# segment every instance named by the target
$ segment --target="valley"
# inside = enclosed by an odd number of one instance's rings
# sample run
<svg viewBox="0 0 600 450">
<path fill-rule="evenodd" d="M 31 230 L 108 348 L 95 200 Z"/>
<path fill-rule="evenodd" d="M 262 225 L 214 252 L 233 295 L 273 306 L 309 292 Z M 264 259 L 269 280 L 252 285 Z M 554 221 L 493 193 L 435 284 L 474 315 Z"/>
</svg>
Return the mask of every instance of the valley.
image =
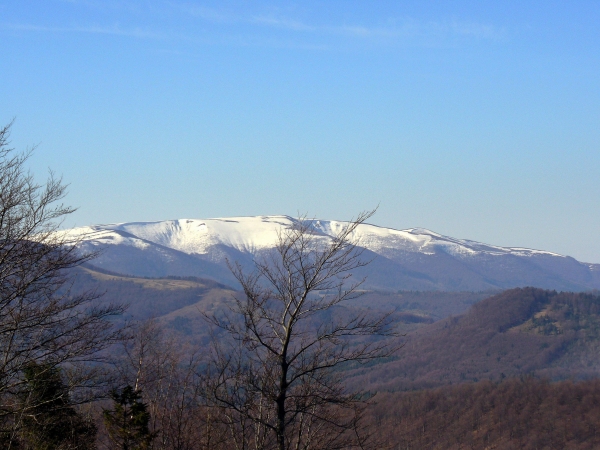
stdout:
<svg viewBox="0 0 600 450">
<path fill-rule="evenodd" d="M 348 387 L 361 387 L 376 391 L 414 390 L 467 382 L 486 380 L 497 382 L 507 378 L 531 375 L 551 380 L 586 379 L 600 375 L 600 366 L 596 356 L 600 346 L 600 299 L 596 293 L 563 293 L 533 288 L 518 288 L 501 292 L 379 291 L 364 291 L 361 296 L 335 309 L 333 315 L 351 315 L 364 310 L 380 313 L 390 312 L 398 331 L 404 335 L 400 340 L 403 346 L 391 359 L 366 368 L 348 368 Z M 129 306 L 121 321 L 142 321 L 153 319 L 183 342 L 199 345 L 210 345 L 210 327 L 202 315 L 226 312 L 240 293 L 233 288 L 208 279 L 190 277 L 146 278 L 121 275 L 104 271 L 88 265 L 79 269 L 73 286 L 76 292 L 91 290 L 104 293 L 101 302 L 106 303 L 126 301 Z"/>
</svg>

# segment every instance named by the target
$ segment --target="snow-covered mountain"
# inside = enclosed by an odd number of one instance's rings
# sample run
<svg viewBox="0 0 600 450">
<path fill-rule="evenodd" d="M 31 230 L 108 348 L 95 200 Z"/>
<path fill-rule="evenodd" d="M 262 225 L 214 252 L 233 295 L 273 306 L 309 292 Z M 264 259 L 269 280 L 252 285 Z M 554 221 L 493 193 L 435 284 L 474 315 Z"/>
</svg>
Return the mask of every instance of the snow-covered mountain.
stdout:
<svg viewBox="0 0 600 450">
<path fill-rule="evenodd" d="M 369 255 L 375 257 L 372 263 L 356 275 L 368 275 L 366 287 L 382 289 L 423 290 L 478 290 L 526 286 L 574 290 L 600 288 L 600 265 L 581 263 L 570 257 L 533 249 L 499 247 L 468 240 L 455 239 L 420 228 L 399 230 L 363 224 L 358 227 L 354 236 Z M 185 219 L 156 222 L 138 222 L 90 226 L 65 230 L 69 235 L 80 238 L 82 250 L 101 250 L 93 265 L 112 271 L 139 276 L 196 276 L 209 277 L 230 285 L 234 281 L 226 265 L 227 260 L 247 265 L 261 252 L 273 248 L 277 240 L 277 230 L 291 226 L 297 220 L 288 216 L 257 216 L 208 219 Z M 323 240 L 329 239 L 346 223 L 338 221 L 310 220 L 314 231 Z"/>
</svg>

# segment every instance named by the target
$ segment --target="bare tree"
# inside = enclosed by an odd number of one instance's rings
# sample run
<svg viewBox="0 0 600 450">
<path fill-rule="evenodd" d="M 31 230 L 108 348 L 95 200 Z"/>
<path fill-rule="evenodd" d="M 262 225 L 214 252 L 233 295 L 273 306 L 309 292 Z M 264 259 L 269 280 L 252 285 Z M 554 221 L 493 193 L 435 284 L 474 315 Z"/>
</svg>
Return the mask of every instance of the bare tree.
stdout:
<svg viewBox="0 0 600 450">
<path fill-rule="evenodd" d="M 223 431 L 219 421 L 211 420 L 212 411 L 208 408 L 205 401 L 206 379 L 201 369 L 205 353 L 193 347 L 163 328 L 155 319 L 132 325 L 132 339 L 123 342 L 122 356 L 117 367 L 121 376 L 120 385 L 130 386 L 136 393 L 140 393 L 150 415 L 149 429 L 154 438 L 151 448 L 159 450 L 197 450 L 221 448 Z M 100 446 L 111 448 L 105 437 L 100 435 Z"/>
<path fill-rule="evenodd" d="M 36 410 L 37 405 L 16 400 L 24 384 L 24 369 L 34 363 L 52 372 L 59 368 L 74 402 L 83 401 L 96 385 L 99 367 L 90 365 L 103 359 L 101 351 L 122 337 L 120 332 L 112 327 L 109 318 L 123 312 L 123 305 L 100 305 L 95 301 L 99 296 L 92 291 L 76 295 L 71 292 L 72 270 L 94 256 L 80 254 L 76 247 L 77 242 L 70 240 L 66 234 L 58 232 L 62 219 L 75 210 L 61 203 L 66 193 L 66 186 L 51 172 L 45 184 L 38 184 L 25 167 L 30 152 L 18 153 L 8 146 L 10 124 L 0 130 L 0 432 L 4 437 L 4 442 L 12 442 L 24 418 Z"/>
<path fill-rule="evenodd" d="M 238 449 L 311 449 L 364 448 L 369 438 L 359 424 L 363 405 L 360 393 L 349 393 L 344 387 L 342 370 L 344 366 L 371 361 L 391 354 L 396 348 L 396 340 L 386 339 L 397 335 L 391 327 L 389 314 L 375 316 L 368 312 L 349 312 L 341 307 L 343 303 L 360 295 L 359 289 L 364 279 L 355 280 L 350 273 L 369 263 L 361 258 L 363 250 L 357 246 L 356 231 L 375 211 L 363 213 L 341 227 L 333 238 L 326 237 L 316 231 L 311 220 L 303 216 L 290 227 L 281 230 L 275 251 L 257 260 L 252 273 L 245 273 L 238 263 L 229 267 L 243 288 L 243 294 L 236 298 L 229 314 L 208 316 L 209 320 L 231 338 L 228 344 L 215 342 L 210 376 L 212 400 L 231 430 L 231 445 Z"/>
</svg>

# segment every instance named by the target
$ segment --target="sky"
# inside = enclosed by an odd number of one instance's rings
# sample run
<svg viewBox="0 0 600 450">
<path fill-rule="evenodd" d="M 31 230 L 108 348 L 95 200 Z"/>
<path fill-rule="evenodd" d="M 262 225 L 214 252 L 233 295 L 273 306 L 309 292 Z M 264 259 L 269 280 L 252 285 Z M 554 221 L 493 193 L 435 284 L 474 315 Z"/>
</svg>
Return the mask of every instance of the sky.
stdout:
<svg viewBox="0 0 600 450">
<path fill-rule="evenodd" d="M 343 220 L 378 206 L 371 223 L 399 229 L 423 227 L 445 235 L 499 245 L 541 249 L 569 255 L 586 262 L 600 262 L 600 1 L 513 1 L 266 1 L 6 0 L 0 3 L 0 125 L 12 121 L 11 146 L 19 150 L 37 147 L 28 164 L 38 180 L 43 181 L 51 168 L 70 185 L 66 203 L 80 208 L 65 220 L 64 227 L 116 222 L 284 214 Z"/>
</svg>

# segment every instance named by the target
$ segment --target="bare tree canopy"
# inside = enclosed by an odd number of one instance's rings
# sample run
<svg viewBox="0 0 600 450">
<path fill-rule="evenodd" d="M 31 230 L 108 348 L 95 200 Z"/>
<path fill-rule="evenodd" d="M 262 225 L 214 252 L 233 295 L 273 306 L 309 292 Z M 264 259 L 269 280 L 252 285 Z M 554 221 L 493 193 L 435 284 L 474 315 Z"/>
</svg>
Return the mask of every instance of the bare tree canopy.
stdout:
<svg viewBox="0 0 600 450">
<path fill-rule="evenodd" d="M 231 338 L 229 346 L 223 343 L 215 344 L 213 351 L 211 395 L 214 405 L 222 409 L 226 421 L 230 426 L 235 447 L 239 449 L 311 449 L 364 448 L 368 440 L 359 424 L 362 405 L 359 393 L 346 392 L 340 372 L 344 365 L 367 362 L 390 355 L 396 349 L 394 340 L 383 338 L 397 336 L 391 327 L 389 314 L 374 316 L 369 312 L 349 313 L 341 307 L 344 302 L 360 295 L 359 289 L 363 281 L 352 278 L 352 271 L 367 264 L 361 257 L 363 252 L 355 238 L 357 227 L 374 214 L 371 210 L 344 225 L 331 240 L 317 232 L 311 220 L 302 216 L 295 226 L 281 230 L 275 251 L 255 261 L 254 271 L 246 274 L 239 264 L 229 266 L 243 289 L 229 315 L 207 317 Z"/>
<path fill-rule="evenodd" d="M 131 328 L 132 339 L 123 342 L 123 350 L 116 366 L 121 379 L 120 384 L 125 387 L 129 386 L 137 393 L 141 393 L 150 417 L 148 425 L 149 432 L 153 437 L 152 448 L 156 450 L 186 450 L 222 448 L 217 446 L 222 440 L 210 422 L 210 415 L 203 401 L 204 377 L 198 374 L 201 352 L 178 340 L 169 332 L 161 327 L 157 321 L 150 320 L 142 323 L 133 324 Z"/>
<path fill-rule="evenodd" d="M 71 270 L 95 256 L 80 254 L 72 241 L 58 231 L 62 219 L 75 210 L 61 202 L 66 193 L 66 185 L 51 172 L 45 184 L 38 184 L 25 166 L 31 152 L 19 153 L 8 146 L 10 124 L 0 130 L 0 430 L 5 434 L 18 429 L 23 417 L 35 410 L 36 405 L 17 399 L 24 385 L 24 369 L 34 364 L 53 372 L 59 367 L 76 402 L 79 388 L 90 388 L 95 381 L 90 363 L 100 360 L 100 351 L 120 338 L 120 333 L 112 327 L 109 318 L 124 311 L 122 305 L 99 305 L 94 301 L 99 297 L 95 292 L 73 295 L 70 290 Z"/>
</svg>

